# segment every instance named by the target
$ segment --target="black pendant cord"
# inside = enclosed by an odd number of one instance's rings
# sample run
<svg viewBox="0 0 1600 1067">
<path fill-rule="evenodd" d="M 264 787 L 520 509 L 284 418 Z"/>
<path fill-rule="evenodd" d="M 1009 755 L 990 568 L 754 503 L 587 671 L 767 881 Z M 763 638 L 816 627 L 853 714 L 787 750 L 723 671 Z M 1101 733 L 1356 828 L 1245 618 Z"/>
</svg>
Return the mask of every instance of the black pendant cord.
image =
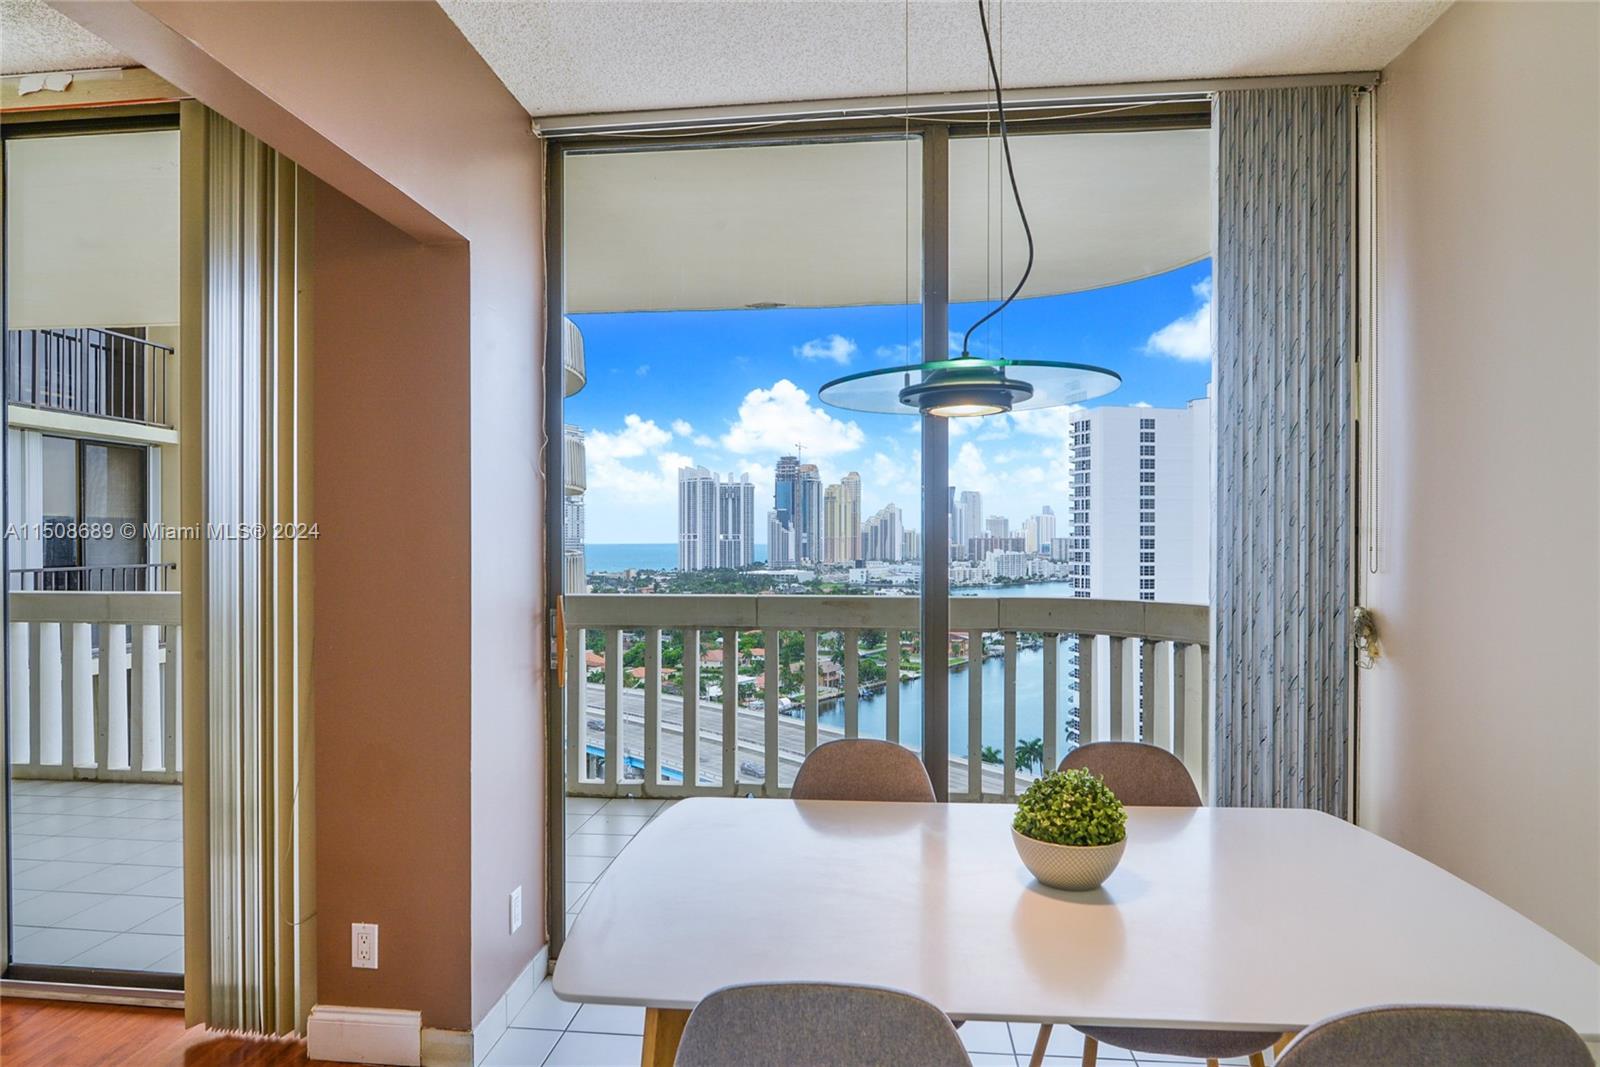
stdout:
<svg viewBox="0 0 1600 1067">
<path fill-rule="evenodd" d="M 1008 176 L 1015 202 L 1027 241 L 1028 253 L 1026 266 L 1015 287 L 1001 303 L 970 326 L 963 337 L 961 358 L 970 357 L 969 346 L 970 338 L 978 328 L 1004 310 L 1018 295 L 1028 279 L 1034 262 L 1034 241 L 1018 188 L 1009 147 L 1008 131 L 1000 80 L 987 23 L 984 0 L 977 3 L 989 67 L 993 79 L 998 124 Z"/>
</svg>

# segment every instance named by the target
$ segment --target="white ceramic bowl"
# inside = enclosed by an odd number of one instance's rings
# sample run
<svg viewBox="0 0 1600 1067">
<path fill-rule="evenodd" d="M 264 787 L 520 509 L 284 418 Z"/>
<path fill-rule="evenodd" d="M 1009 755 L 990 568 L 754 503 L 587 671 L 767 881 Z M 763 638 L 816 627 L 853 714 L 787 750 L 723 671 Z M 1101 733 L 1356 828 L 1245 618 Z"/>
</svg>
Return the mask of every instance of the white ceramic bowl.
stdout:
<svg viewBox="0 0 1600 1067">
<path fill-rule="evenodd" d="M 1123 855 L 1126 839 L 1110 845 L 1090 846 L 1059 845 L 1030 838 L 1013 829 L 1012 834 L 1015 847 L 1024 864 L 1040 883 L 1053 888 L 1071 891 L 1086 891 L 1096 889 L 1113 873 Z"/>
</svg>

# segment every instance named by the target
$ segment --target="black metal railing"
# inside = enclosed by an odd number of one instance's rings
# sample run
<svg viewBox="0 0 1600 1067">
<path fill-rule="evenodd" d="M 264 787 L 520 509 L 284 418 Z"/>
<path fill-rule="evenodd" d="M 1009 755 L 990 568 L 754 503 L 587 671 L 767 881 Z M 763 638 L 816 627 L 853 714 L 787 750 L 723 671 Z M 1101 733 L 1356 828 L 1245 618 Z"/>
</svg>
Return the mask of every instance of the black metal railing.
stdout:
<svg viewBox="0 0 1600 1067">
<path fill-rule="evenodd" d="M 173 349 L 127 333 L 99 328 L 9 330 L 6 335 L 6 396 L 9 403 L 62 412 L 130 421 L 166 427 L 172 426 L 167 409 L 168 363 Z"/>
<path fill-rule="evenodd" d="M 169 576 L 177 565 L 170 563 L 143 563 L 60 567 L 21 568 L 9 570 L 9 590 L 16 592 L 167 592 Z"/>
</svg>

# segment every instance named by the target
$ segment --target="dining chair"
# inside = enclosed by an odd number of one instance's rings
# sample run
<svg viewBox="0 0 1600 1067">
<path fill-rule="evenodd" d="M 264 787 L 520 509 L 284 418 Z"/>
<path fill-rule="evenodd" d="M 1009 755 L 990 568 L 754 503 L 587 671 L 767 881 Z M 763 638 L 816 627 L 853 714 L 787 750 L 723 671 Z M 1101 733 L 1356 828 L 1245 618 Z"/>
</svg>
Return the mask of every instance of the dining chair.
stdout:
<svg viewBox="0 0 1600 1067">
<path fill-rule="evenodd" d="M 791 788 L 791 798 L 797 800 L 841 800 L 933 803 L 936 799 L 931 781 L 919 757 L 907 748 L 885 740 L 865 738 L 848 738 L 829 741 L 814 748 L 804 759 Z"/>
<path fill-rule="evenodd" d="M 1565 1023 L 1551 1017 L 1521 1010 L 1447 1006 L 1382 1006 L 1353 1011 L 1326 1019 L 1300 1032 L 1276 1061 L 1279 1067 L 1372 1067 L 1402 1063 L 1412 1067 L 1521 1067 L 1530 1063 L 1548 1067 L 1593 1067 L 1594 1061 L 1581 1037 Z"/>
<path fill-rule="evenodd" d="M 1188 769 L 1174 754 L 1156 746 L 1137 742 L 1109 741 L 1084 744 L 1063 758 L 1058 770 L 1086 769 L 1100 778 L 1126 806 L 1199 807 L 1203 803 Z M 1264 1053 L 1281 1035 L 1250 1031 L 1202 1030 L 1156 1028 L 1074 1027 L 1084 1035 L 1082 1067 L 1095 1067 L 1100 1043 L 1131 1051 L 1206 1060 L 1210 1067 L 1225 1058 L 1248 1056 L 1252 1067 L 1264 1067 Z M 1029 1067 L 1040 1067 L 1053 1029 L 1052 1024 L 1041 1025 Z"/>
<path fill-rule="evenodd" d="M 927 1067 L 971 1067 L 971 1061 L 949 1019 L 935 1006 L 910 994 L 880 987 L 822 983 L 761 983 L 726 987 L 710 994 L 694 1008 L 682 1032 L 674 1067 L 788 1067 L 795 1064 L 822 1067 L 917 1064 Z"/>
</svg>

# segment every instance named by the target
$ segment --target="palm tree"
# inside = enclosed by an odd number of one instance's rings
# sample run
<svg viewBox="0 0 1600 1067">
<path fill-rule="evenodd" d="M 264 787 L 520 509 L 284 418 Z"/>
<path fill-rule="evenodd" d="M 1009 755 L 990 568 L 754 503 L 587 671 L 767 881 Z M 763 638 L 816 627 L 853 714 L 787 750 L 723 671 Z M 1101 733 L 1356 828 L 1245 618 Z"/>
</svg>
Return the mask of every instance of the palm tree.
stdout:
<svg viewBox="0 0 1600 1067">
<path fill-rule="evenodd" d="M 981 748 L 981 761 L 986 764 L 998 765 L 1003 763 L 1003 756 L 1001 752 L 996 746 L 986 745 Z"/>
<path fill-rule="evenodd" d="M 1016 750 L 1016 764 L 1021 768 L 1027 770 L 1035 770 L 1042 767 L 1045 759 L 1044 747 L 1042 738 L 1035 738 L 1031 740 L 1017 742 Z"/>
</svg>

